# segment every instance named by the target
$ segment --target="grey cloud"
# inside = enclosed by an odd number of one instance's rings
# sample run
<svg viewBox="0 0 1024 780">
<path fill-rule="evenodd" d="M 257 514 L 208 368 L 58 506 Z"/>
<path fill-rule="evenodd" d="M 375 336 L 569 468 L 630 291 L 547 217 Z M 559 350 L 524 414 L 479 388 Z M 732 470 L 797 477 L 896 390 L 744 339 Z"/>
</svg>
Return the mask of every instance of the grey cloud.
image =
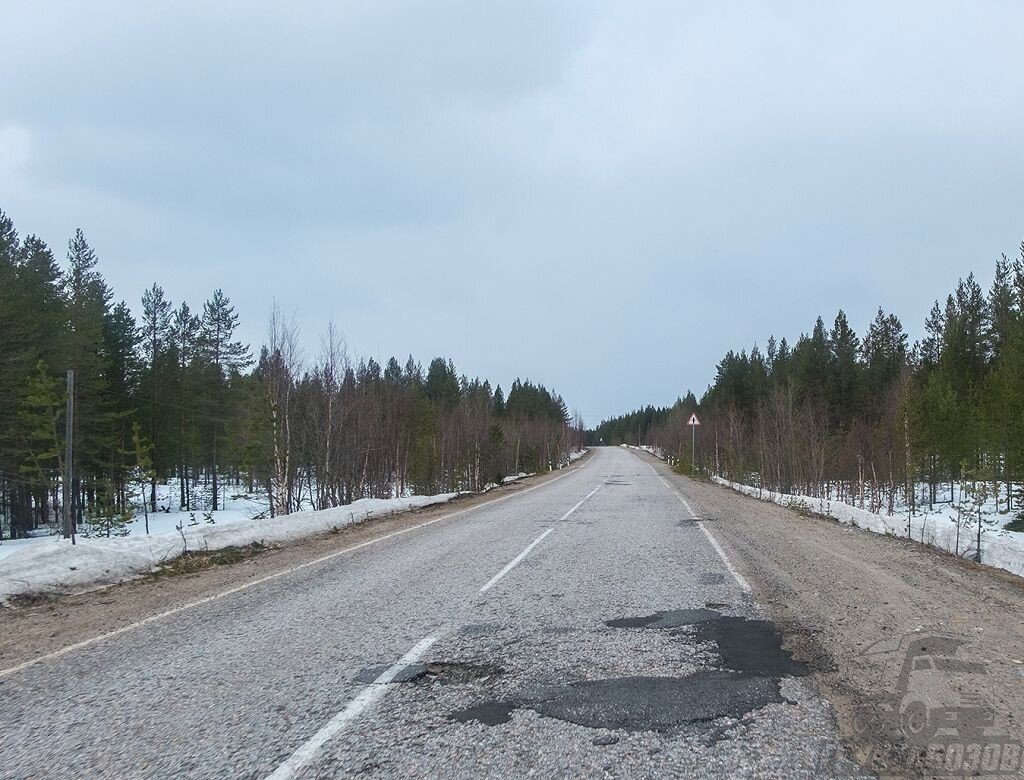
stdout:
<svg viewBox="0 0 1024 780">
<path fill-rule="evenodd" d="M 15 4 L 0 64 L 13 77 L 0 82 L 0 204 L 25 232 L 38 232 L 59 250 L 76 225 L 85 228 L 118 295 L 134 302 L 153 279 L 197 305 L 215 286 L 225 287 L 243 314 L 248 339 L 259 342 L 271 299 L 297 310 L 311 349 L 327 319 L 336 319 L 355 351 L 378 356 L 451 354 L 461 369 L 506 384 L 518 373 L 555 385 L 589 420 L 649 401 L 663 403 L 706 385 L 721 354 L 775 334 L 792 336 L 843 306 L 861 329 L 879 304 L 897 312 L 915 333 L 931 302 L 972 269 L 986 277 L 995 258 L 1024 238 L 1023 147 L 1024 8 L 1014 2 L 630 4 L 531 1 L 508 3 L 313 3 L 285 9 L 277 3 Z"/>
</svg>

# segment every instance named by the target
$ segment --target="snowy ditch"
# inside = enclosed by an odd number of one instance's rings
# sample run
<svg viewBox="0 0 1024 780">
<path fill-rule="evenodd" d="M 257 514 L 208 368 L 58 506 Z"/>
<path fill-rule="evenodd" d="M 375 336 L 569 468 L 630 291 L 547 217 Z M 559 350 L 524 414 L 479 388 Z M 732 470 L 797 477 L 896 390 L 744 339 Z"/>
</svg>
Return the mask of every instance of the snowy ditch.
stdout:
<svg viewBox="0 0 1024 780">
<path fill-rule="evenodd" d="M 890 516 L 869 511 L 834 499 L 782 493 L 730 481 L 718 476 L 711 476 L 713 482 L 758 499 L 832 518 L 842 523 L 883 535 L 905 538 L 937 548 L 960 557 L 972 559 L 977 549 L 977 518 L 963 518 L 959 524 L 955 518 L 957 508 L 952 504 L 938 505 L 932 510 L 920 509 L 908 518 L 907 507 L 898 507 L 901 511 Z M 991 498 L 982 508 L 983 520 L 980 563 L 1024 577 L 1024 534 L 996 526 Z M 665 461 L 664 453 L 651 446 L 621 445 L 630 449 L 641 450 Z"/>
<path fill-rule="evenodd" d="M 842 523 L 880 534 L 904 538 L 914 541 L 932 546 L 952 554 L 958 549 L 961 557 L 972 557 L 977 547 L 977 520 L 958 526 L 955 520 L 942 511 L 919 512 L 909 518 L 909 530 L 907 513 L 888 516 L 872 512 L 832 499 L 782 493 L 733 482 L 717 476 L 711 478 L 714 482 L 755 498 L 833 518 Z M 982 529 L 981 562 L 985 565 L 1002 569 L 1018 576 L 1024 576 L 1024 533 L 988 527 Z"/>
</svg>

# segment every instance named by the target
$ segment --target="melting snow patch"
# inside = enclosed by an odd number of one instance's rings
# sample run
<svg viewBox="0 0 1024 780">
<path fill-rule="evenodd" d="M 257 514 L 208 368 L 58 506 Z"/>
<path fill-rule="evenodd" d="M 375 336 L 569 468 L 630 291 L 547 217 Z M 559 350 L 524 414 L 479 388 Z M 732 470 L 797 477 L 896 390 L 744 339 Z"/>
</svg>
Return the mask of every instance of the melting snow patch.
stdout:
<svg viewBox="0 0 1024 780">
<path fill-rule="evenodd" d="M 906 515 L 885 516 L 831 499 L 780 493 L 729 481 L 716 476 L 713 481 L 749 496 L 793 508 L 799 508 L 835 519 L 842 523 L 881 534 L 908 538 L 908 519 Z M 944 515 L 918 513 L 909 519 L 909 539 L 955 553 L 958 545 L 960 555 L 975 554 L 977 531 L 976 520 L 960 527 L 958 541 L 956 521 Z M 1018 576 L 1024 576 L 1024 534 L 1000 529 L 988 528 L 983 531 L 981 546 L 981 562 L 985 565 L 1002 569 Z"/>
<path fill-rule="evenodd" d="M 188 526 L 184 527 L 184 540 L 178 531 L 114 538 L 78 538 L 77 545 L 58 537 L 31 540 L 31 544 L 20 545 L 0 561 L 0 605 L 17 595 L 75 591 L 88 587 L 115 583 L 154 571 L 163 563 L 187 551 L 203 551 L 246 546 L 253 543 L 278 544 L 317 535 L 370 518 L 449 501 L 457 495 L 451 493 L 432 496 L 416 496 L 387 499 L 362 499 L 341 507 L 224 524 Z"/>
</svg>

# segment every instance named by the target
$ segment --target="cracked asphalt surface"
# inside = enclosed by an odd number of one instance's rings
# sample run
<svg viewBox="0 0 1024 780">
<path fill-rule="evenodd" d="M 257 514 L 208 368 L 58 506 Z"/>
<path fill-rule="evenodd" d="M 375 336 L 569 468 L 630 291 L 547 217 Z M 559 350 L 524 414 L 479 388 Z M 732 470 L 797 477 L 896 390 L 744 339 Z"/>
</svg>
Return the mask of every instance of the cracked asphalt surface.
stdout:
<svg viewBox="0 0 1024 780">
<path fill-rule="evenodd" d="M 741 588 L 707 537 L 653 465 L 625 449 L 597 449 L 578 469 L 518 496 L 336 557 L 0 677 L 0 778 L 252 777 L 435 776 L 821 777 L 863 775 L 847 757 L 831 705 L 816 691 L 801 664 L 790 657 L 762 606 Z M 302 751 L 340 713 L 351 713 L 327 738 Z M 397 661 L 430 638 L 423 655 L 396 668 Z M 518 559 L 485 593 L 480 589 Z"/>
</svg>

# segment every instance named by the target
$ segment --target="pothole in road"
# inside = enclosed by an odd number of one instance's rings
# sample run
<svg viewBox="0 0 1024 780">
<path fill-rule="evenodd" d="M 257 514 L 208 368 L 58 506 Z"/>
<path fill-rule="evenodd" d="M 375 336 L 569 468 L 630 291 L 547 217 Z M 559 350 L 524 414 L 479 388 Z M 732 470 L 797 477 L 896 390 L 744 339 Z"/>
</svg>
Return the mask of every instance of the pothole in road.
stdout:
<svg viewBox="0 0 1024 780">
<path fill-rule="evenodd" d="M 410 663 L 398 671 L 391 680 L 392 683 L 433 684 L 452 684 L 485 683 L 505 672 L 500 666 L 459 662 Z M 370 683 L 376 680 L 386 667 L 366 670 L 357 677 L 359 682 Z"/>
<path fill-rule="evenodd" d="M 421 684 L 464 684 L 474 682 L 486 682 L 504 673 L 502 668 L 494 665 L 478 664 L 459 662 L 431 662 L 423 664 L 418 663 L 407 666 L 394 678 L 394 682 L 405 682 Z"/>
<path fill-rule="evenodd" d="M 714 518 L 706 517 L 692 517 L 678 520 L 676 523 L 676 527 L 681 528 L 698 528 L 697 524 L 714 520 Z"/>
</svg>

